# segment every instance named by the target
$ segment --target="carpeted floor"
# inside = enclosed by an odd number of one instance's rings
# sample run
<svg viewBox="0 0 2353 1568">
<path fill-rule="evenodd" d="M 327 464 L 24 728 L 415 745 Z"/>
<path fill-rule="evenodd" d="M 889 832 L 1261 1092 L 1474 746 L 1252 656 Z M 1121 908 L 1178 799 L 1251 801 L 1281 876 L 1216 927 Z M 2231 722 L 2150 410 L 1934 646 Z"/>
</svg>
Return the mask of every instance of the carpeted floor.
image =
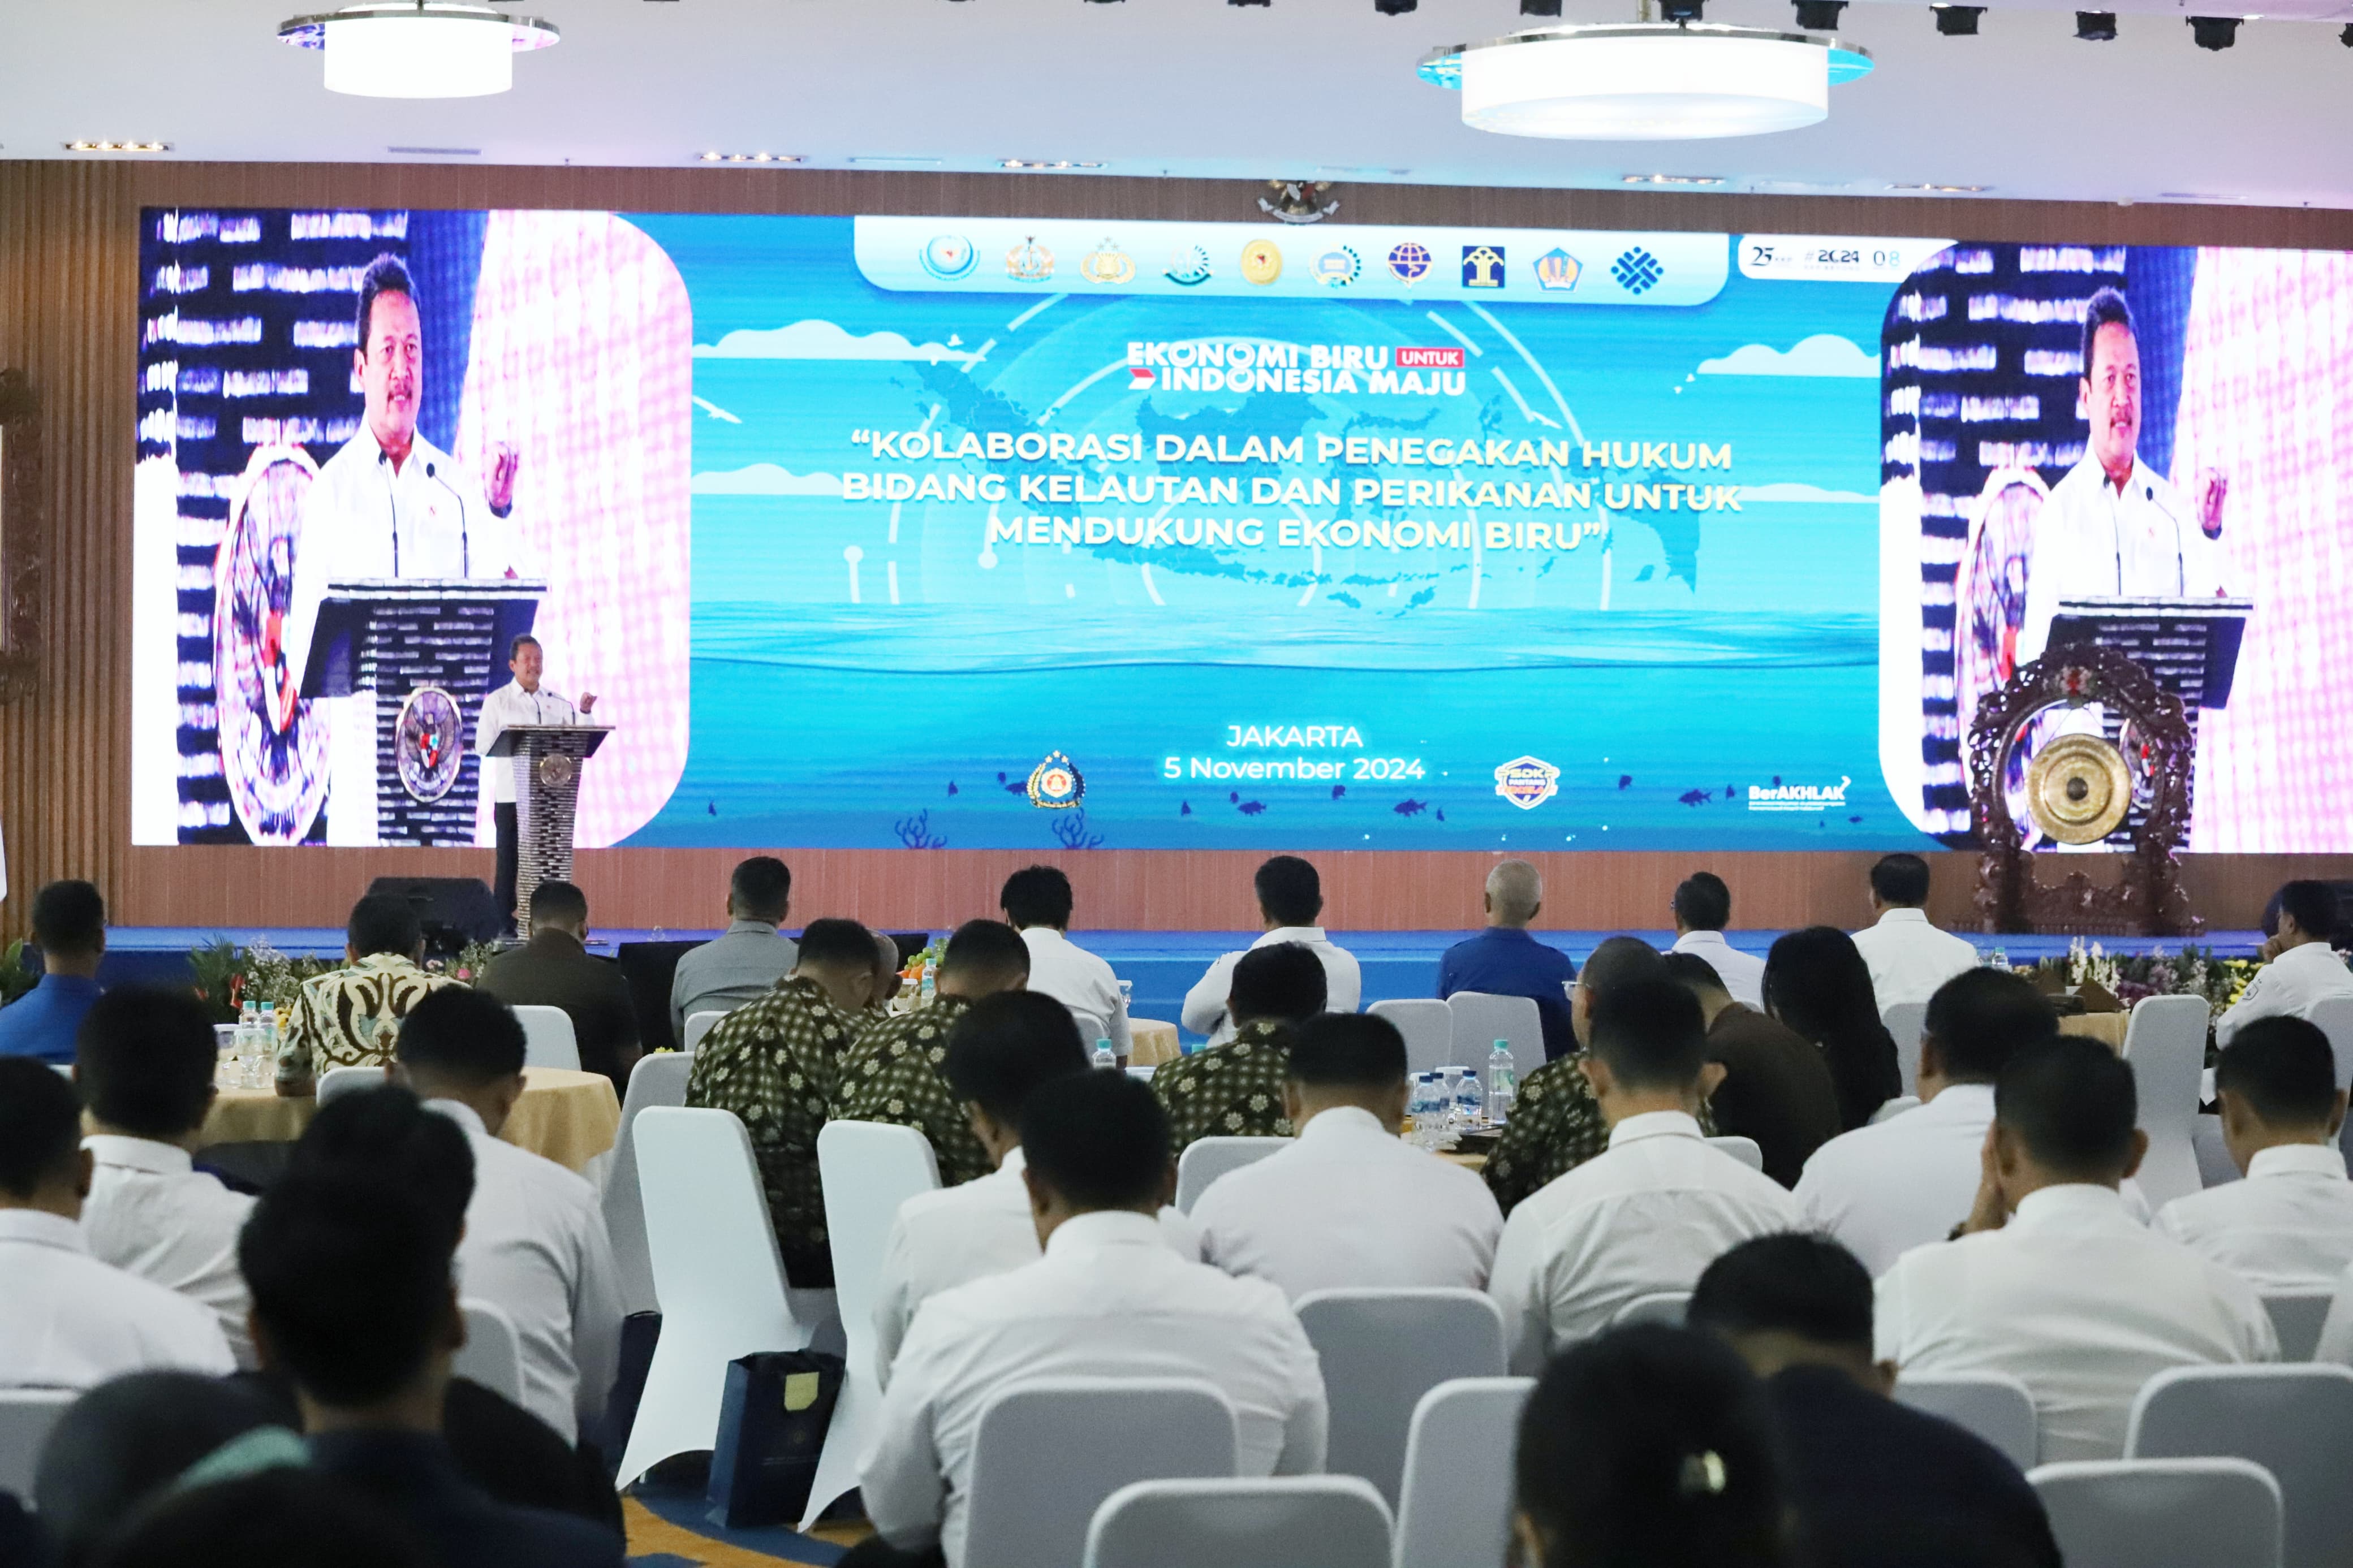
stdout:
<svg viewBox="0 0 2353 1568">
<path fill-rule="evenodd" d="M 780 1563 L 807 1568 L 832 1568 L 849 1546 L 871 1532 L 863 1521 L 820 1525 L 813 1536 L 779 1526 L 731 1531 L 710 1523 L 702 1489 L 662 1486 L 646 1481 L 623 1499 L 631 1563 L 637 1568 L 768 1568 Z"/>
</svg>

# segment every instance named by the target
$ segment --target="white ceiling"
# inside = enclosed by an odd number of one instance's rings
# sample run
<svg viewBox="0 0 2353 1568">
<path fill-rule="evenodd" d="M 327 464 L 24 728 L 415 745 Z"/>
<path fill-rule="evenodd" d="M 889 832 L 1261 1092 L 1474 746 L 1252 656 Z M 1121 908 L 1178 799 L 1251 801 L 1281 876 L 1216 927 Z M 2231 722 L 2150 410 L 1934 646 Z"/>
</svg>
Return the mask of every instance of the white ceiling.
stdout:
<svg viewBox="0 0 2353 1568">
<path fill-rule="evenodd" d="M 2341 21 L 2254 21 L 2224 54 L 2196 49 L 2179 16 L 2198 5 L 2144 0 L 2112 44 L 2078 42 L 2063 0 L 1989 10 L 1978 37 L 1939 37 L 1926 5 L 1872 0 L 1850 7 L 1842 31 L 1878 57 L 1873 76 L 1835 91 L 1830 121 L 1795 133 L 1717 142 L 1612 144 L 1534 142 L 1480 134 L 1460 125 L 1454 96 L 1418 81 L 1413 67 L 1430 46 L 1491 37 L 1523 26 L 1514 0 L 1425 0 L 1414 15 L 1380 16 L 1369 0 L 1277 0 L 1266 9 L 1184 0 L 530 0 L 565 34 L 560 47 L 517 59 L 515 90 L 497 99 L 420 103 L 335 97 L 322 90 L 319 57 L 275 43 L 274 26 L 300 0 L 115 0 L 100 9 L 44 0 L 5 0 L 0 21 L 0 157 L 54 157 L 74 137 L 164 140 L 181 159 L 454 163 L 472 157 L 391 153 L 390 147 L 472 149 L 488 163 L 684 166 L 704 147 L 797 153 L 819 167 L 884 158 L 936 159 L 944 170 L 990 170 L 1004 157 L 1103 161 L 1107 174 L 1257 179 L 1280 174 L 1475 185 L 1615 186 L 1629 172 L 1725 174 L 1731 189 L 1876 195 L 1904 182 L 1988 185 L 2000 197 L 2153 201 L 2181 197 L 2353 208 L 2353 52 L 2337 40 Z M 1711 0 L 1709 20 L 1787 26 L 1790 12 L 1779 0 Z M 1619 19 L 1632 5 L 1569 0 L 1567 20 Z M 2353 16 L 2348 0 L 2290 1 Z"/>
</svg>

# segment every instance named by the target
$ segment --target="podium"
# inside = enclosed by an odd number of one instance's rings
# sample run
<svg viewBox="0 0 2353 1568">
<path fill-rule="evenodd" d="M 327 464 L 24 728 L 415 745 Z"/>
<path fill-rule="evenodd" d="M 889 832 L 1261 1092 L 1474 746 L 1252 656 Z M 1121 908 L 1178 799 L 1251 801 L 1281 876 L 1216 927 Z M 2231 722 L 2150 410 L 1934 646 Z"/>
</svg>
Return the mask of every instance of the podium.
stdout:
<svg viewBox="0 0 2353 1568">
<path fill-rule="evenodd" d="M 531 629 L 546 584 L 533 578 L 365 580 L 329 584 L 322 601 L 299 690 L 311 699 L 369 699 L 352 705 L 351 719 L 371 732 L 374 771 L 331 763 L 330 814 L 374 818 L 373 843 L 470 847 L 475 842 L 480 771 L 464 766 L 471 722 L 489 691 L 503 681 L 510 639 Z M 335 752 L 357 748 L 359 736 L 330 737 Z"/>
<path fill-rule="evenodd" d="M 502 731 L 488 748 L 491 758 L 512 758 L 516 771 L 517 866 L 515 918 L 519 929 L 529 929 L 528 910 L 533 892 L 542 881 L 572 879 L 575 824 L 582 763 L 595 752 L 611 731 L 607 725 L 517 725 Z"/>
</svg>

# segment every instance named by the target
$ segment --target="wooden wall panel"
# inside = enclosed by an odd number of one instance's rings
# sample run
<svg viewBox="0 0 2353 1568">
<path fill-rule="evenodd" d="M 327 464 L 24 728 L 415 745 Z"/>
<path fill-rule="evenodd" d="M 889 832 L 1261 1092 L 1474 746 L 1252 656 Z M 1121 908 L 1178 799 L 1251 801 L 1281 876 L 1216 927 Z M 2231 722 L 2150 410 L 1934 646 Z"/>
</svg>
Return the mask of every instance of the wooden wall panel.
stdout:
<svg viewBox="0 0 2353 1568">
<path fill-rule="evenodd" d="M 17 896 L 0 905 L 0 931 L 22 931 L 32 889 L 58 876 L 88 876 L 107 890 L 119 924 L 332 925 L 373 875 L 490 875 L 488 851 L 131 848 L 128 840 L 131 496 L 135 366 L 137 209 L 153 205 L 500 206 L 765 213 L 886 212 L 1241 221 L 1255 218 L 1257 186 L 1243 183 L 1082 177 L 784 171 L 0 161 L 0 363 L 26 368 L 44 400 L 47 456 L 45 659 L 37 691 L 0 710 L 0 817 Z M 2353 248 L 2353 213 L 2313 210 L 1364 185 L 1343 188 L 1340 221 L 1868 234 Z M 1859 923 L 1866 854 L 1539 856 L 1551 887 L 1546 924 L 1574 928 L 1658 927 L 1674 880 L 1704 860 L 1734 884 L 1739 924 Z M 933 929 L 993 910 L 1001 878 L 1039 857 L 1018 851 L 789 851 L 802 914 L 854 913 L 879 925 Z M 1230 929 L 1251 924 L 1247 890 L 1253 853 L 1097 851 L 1053 856 L 1077 882 L 1085 925 L 1132 929 Z M 1435 929 L 1476 923 L 1486 852 L 1347 852 L 1318 856 L 1338 929 Z M 578 874 L 605 925 L 696 927 L 716 923 L 733 850 L 599 850 L 581 855 Z M 2290 873 L 2353 876 L 2353 857 L 2192 857 L 2185 872 L 2195 903 L 2218 926 L 2250 925 L 2274 886 Z M 1972 862 L 1943 857 L 1936 904 L 1944 919 L 1966 919 Z"/>
</svg>

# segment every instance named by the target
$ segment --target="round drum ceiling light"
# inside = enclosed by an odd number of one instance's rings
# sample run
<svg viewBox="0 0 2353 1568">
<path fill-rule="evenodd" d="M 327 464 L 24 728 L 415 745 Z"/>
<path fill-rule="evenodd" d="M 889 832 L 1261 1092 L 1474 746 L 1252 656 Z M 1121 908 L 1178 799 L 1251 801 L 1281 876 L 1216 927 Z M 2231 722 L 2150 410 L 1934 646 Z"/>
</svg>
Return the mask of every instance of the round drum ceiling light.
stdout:
<svg viewBox="0 0 2353 1568">
<path fill-rule="evenodd" d="M 1588 140 L 1676 140 L 1757 134 L 1799 128 L 1827 118 L 1830 86 L 1866 75 L 1873 67 L 1868 51 L 1833 37 L 1702 23 L 1631 23 L 1551 26 L 1433 51 L 1419 68 L 1425 80 L 1461 92 L 1461 121 L 1473 128 L 1504 134 Z"/>
<path fill-rule="evenodd" d="M 376 0 L 328 13 L 295 17 L 280 26 L 280 41 L 324 53 L 324 86 L 331 91 L 360 96 L 423 99 L 485 96 L 508 91 L 512 84 L 512 58 L 515 53 L 552 47 L 560 39 L 556 26 L 538 17 L 509 15 L 457 0 Z"/>
</svg>

